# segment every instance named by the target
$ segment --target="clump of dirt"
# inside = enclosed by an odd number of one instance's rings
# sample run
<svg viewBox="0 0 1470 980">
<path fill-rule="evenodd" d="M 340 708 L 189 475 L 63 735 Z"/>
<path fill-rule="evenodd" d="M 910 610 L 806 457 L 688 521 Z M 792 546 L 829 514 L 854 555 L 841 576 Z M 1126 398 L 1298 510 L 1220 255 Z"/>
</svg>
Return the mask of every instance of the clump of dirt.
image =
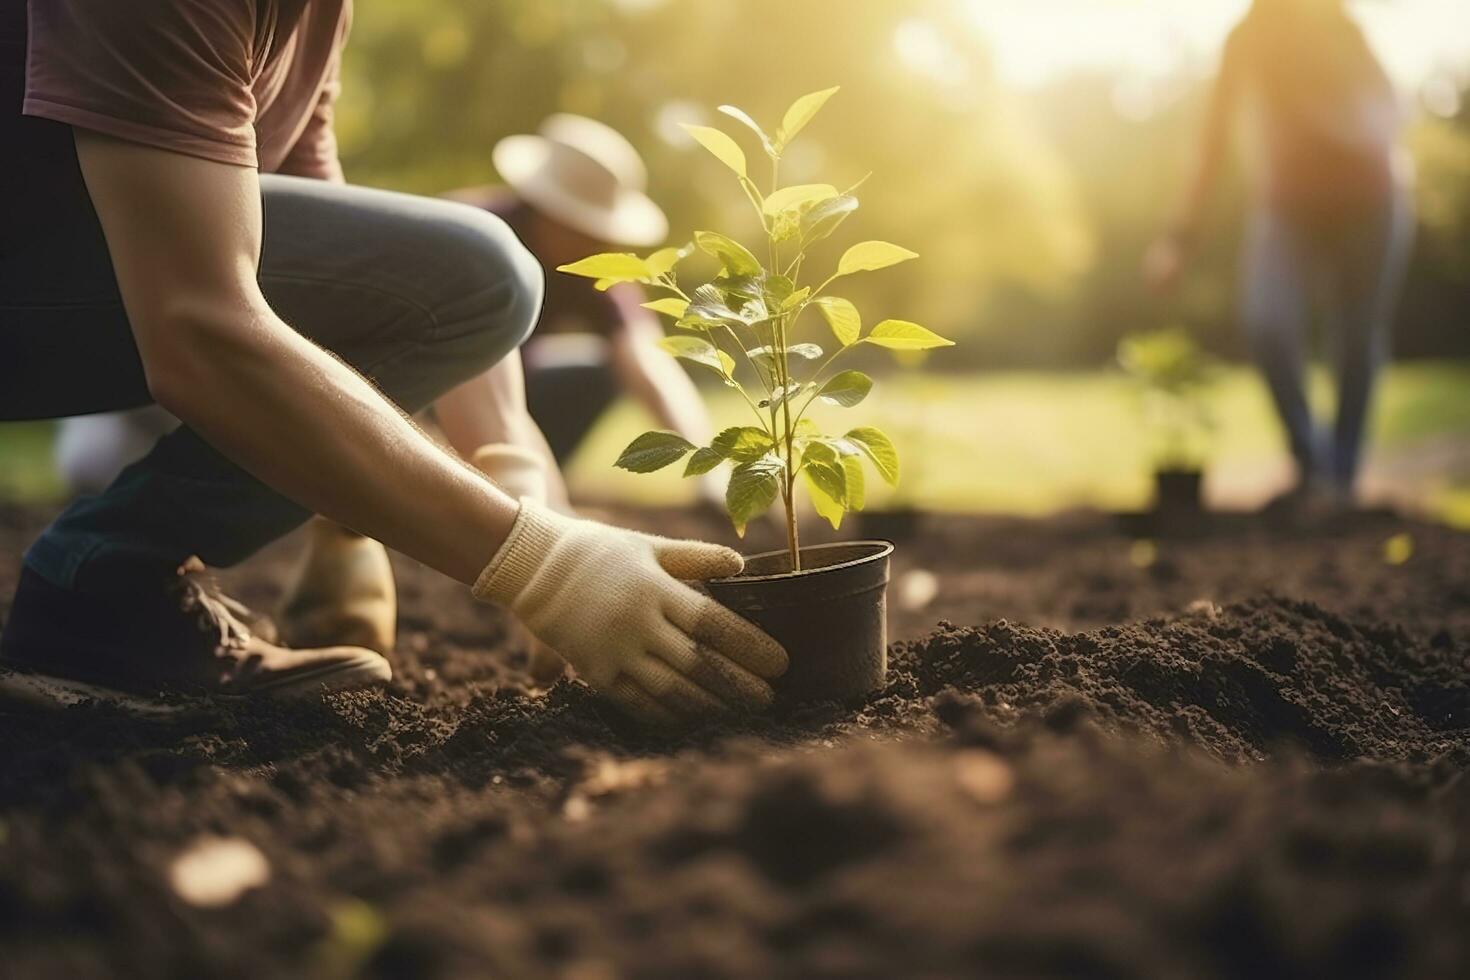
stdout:
<svg viewBox="0 0 1470 980">
<path fill-rule="evenodd" d="M 542 692 L 498 646 L 504 623 L 465 601 L 462 589 L 407 562 L 397 562 L 404 616 L 392 687 L 296 705 L 221 707 L 146 725 L 96 705 L 50 715 L 0 708 L 0 949 L 7 976 L 896 976 L 1456 976 L 1470 967 L 1470 855 L 1462 831 L 1470 812 L 1470 611 L 1470 539 L 1439 528 L 1365 523 L 1318 538 L 1237 534 L 1136 548 L 1104 521 L 1071 517 L 1040 523 L 930 518 L 936 533 L 902 551 L 896 571 L 890 681 L 861 705 L 815 704 L 769 716 L 722 721 L 674 738 L 635 730 L 571 681 Z M 202 836 L 246 838 L 269 863 L 270 880 L 225 909 L 194 907 L 170 887 L 169 865 Z M 288 547 L 234 577 L 242 596 L 269 607 Z M 904 608 L 896 580 L 912 570 L 938 576 L 937 597 Z M 14 555 L 39 516 L 0 511 L 0 548 Z M 1384 537 L 1412 532 L 1416 551 L 1408 564 L 1383 561 Z"/>
<path fill-rule="evenodd" d="M 1258 760 L 1294 747 L 1327 764 L 1364 757 L 1385 761 L 1425 762 L 1462 743 L 1470 726 L 1470 648 L 1441 632 L 1426 640 L 1389 623 L 1352 621 L 1310 602 L 1265 596 L 1222 609 L 1205 602 L 1176 617 L 1071 634 L 998 622 L 966 629 L 948 625 L 900 652 L 900 678 L 927 695 L 948 688 L 975 692 L 990 718 L 1004 720 L 1040 710 L 1053 720 L 1090 714 L 1117 732 L 1192 742 L 1224 761 Z"/>
</svg>

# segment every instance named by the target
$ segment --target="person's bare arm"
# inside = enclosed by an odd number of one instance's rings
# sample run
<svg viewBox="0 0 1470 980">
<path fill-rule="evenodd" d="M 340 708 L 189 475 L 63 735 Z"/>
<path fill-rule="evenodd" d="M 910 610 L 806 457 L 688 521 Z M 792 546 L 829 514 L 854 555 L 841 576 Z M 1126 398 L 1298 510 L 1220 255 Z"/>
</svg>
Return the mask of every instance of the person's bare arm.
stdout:
<svg viewBox="0 0 1470 980">
<path fill-rule="evenodd" d="M 259 181 L 255 170 L 195 158 L 78 130 L 76 140 L 81 168 L 104 231 L 122 295 L 154 399 L 246 470 L 301 505 L 384 542 L 463 582 L 472 583 L 505 538 L 516 517 L 517 504 L 484 479 L 440 449 L 355 371 L 301 336 L 272 312 L 255 280 L 262 235 Z"/>
<path fill-rule="evenodd" d="M 636 315 L 628 316 L 610 338 L 610 359 L 620 386 L 653 415 L 659 425 L 677 433 L 695 444 L 706 444 L 712 436 L 712 425 L 695 384 L 673 358 L 656 345 L 664 333 L 653 316 L 640 309 Z"/>
<path fill-rule="evenodd" d="M 555 508 L 565 513 L 572 512 L 563 474 L 543 433 L 527 410 L 524 371 L 520 353 L 516 350 L 490 369 L 441 396 L 434 404 L 434 414 L 450 446 L 467 460 L 485 444 L 506 443 L 530 451 L 540 458 L 546 479 L 547 501 Z"/>
</svg>

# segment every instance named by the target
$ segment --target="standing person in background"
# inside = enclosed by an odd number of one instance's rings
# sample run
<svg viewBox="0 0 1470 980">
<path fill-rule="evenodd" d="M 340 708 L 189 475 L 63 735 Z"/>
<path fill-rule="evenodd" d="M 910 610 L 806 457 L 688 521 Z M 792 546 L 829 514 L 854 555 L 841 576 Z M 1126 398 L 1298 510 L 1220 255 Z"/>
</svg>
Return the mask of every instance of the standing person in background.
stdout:
<svg viewBox="0 0 1470 980">
<path fill-rule="evenodd" d="M 1171 288 L 1194 250 L 1203 214 L 1218 180 L 1237 118 L 1247 124 L 1254 164 L 1250 177 L 1253 202 L 1241 263 L 1241 316 L 1255 357 L 1267 382 L 1298 468 L 1298 483 L 1281 500 L 1290 507 L 1314 499 L 1340 506 L 1351 504 L 1374 381 L 1388 354 L 1391 325 L 1412 241 L 1411 172 L 1398 140 L 1403 119 L 1391 83 L 1340 0 L 1257 0 L 1228 38 L 1208 110 L 1195 178 L 1179 217 L 1145 255 L 1144 277 L 1156 291 Z M 1305 368 L 1311 316 L 1321 310 L 1335 358 L 1337 411 L 1331 430 L 1316 426 L 1306 393 Z"/>
<path fill-rule="evenodd" d="M 692 379 L 657 343 L 665 334 L 655 314 L 641 306 L 648 298 L 638 284 L 621 284 L 599 293 L 589 281 L 555 273 L 555 268 L 598 252 L 655 246 L 666 238 L 668 225 L 662 210 L 644 194 L 648 174 L 638 151 L 614 129 L 586 117 L 560 113 L 546 118 L 537 134 L 509 136 L 495 146 L 492 159 L 506 186 L 466 188 L 445 196 L 487 210 L 505 220 L 538 259 L 546 272 L 546 299 L 536 332 L 522 350 L 528 406 L 558 462 L 567 461 L 602 414 L 622 395 L 630 396 L 653 416 L 657 424 L 697 444 L 706 444 L 714 432 Z M 699 482 L 701 497 L 720 508 L 724 489 L 711 475 Z M 452 442 L 456 440 L 443 415 L 445 399 L 435 407 Z M 465 417 L 473 409 L 457 403 L 449 400 Z"/>
</svg>

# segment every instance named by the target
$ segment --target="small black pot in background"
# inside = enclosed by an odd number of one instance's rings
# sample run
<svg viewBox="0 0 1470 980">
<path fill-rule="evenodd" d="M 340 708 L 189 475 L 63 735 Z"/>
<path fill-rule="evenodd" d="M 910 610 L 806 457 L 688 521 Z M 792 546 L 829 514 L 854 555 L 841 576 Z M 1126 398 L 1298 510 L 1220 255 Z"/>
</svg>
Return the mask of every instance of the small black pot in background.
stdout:
<svg viewBox="0 0 1470 980">
<path fill-rule="evenodd" d="M 803 570 L 791 573 L 789 555 L 784 549 L 748 557 L 743 575 L 706 582 L 709 592 L 717 601 L 755 623 L 783 645 L 791 659 L 787 673 L 773 683 L 779 702 L 788 703 L 817 700 L 855 700 L 883 686 L 886 675 L 886 589 L 893 544 L 886 541 L 857 541 L 802 547 Z"/>
<path fill-rule="evenodd" d="M 1202 497 L 1203 472 L 1196 469 L 1162 469 L 1155 472 L 1155 512 L 1170 514 L 1197 514 L 1203 512 Z"/>
</svg>

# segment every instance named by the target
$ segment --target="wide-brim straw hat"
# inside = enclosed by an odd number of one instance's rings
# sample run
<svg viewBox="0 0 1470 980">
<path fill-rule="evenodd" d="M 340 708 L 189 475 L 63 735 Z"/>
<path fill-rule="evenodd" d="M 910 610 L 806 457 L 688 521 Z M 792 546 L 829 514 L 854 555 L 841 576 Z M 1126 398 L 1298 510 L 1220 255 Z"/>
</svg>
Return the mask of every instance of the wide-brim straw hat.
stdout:
<svg viewBox="0 0 1470 980">
<path fill-rule="evenodd" d="M 668 221 L 661 208 L 644 193 L 648 174 L 636 149 L 614 129 L 589 118 L 567 114 L 550 115 L 537 134 L 514 135 L 500 140 L 493 149 L 492 159 L 502 179 L 531 206 L 579 232 L 614 245 L 649 246 L 661 243 L 668 234 Z"/>
</svg>

